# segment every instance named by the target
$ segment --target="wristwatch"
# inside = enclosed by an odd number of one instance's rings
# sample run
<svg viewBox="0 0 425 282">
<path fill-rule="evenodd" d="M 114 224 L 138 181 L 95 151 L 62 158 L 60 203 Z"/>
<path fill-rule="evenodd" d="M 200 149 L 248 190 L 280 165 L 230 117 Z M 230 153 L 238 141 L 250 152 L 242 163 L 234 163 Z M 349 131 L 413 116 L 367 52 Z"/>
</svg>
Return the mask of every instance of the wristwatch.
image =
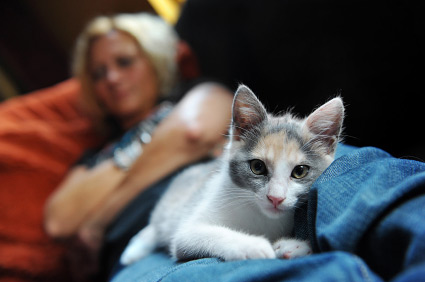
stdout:
<svg viewBox="0 0 425 282">
<path fill-rule="evenodd" d="M 121 169 L 126 171 L 131 167 L 134 162 L 141 154 L 143 150 L 141 142 L 138 139 L 134 138 L 127 146 L 123 147 L 117 147 L 114 151 L 113 156 L 113 160 L 116 166 Z"/>
<path fill-rule="evenodd" d="M 151 140 L 151 136 L 154 130 L 161 120 L 171 112 L 173 105 L 167 102 L 163 102 L 159 107 L 157 111 L 148 118 L 140 123 L 125 134 L 121 139 L 115 146 L 113 150 L 113 160 L 116 166 L 121 169 L 127 171 L 132 165 L 137 158 L 142 154 L 143 150 L 143 145 L 149 143 Z"/>
</svg>

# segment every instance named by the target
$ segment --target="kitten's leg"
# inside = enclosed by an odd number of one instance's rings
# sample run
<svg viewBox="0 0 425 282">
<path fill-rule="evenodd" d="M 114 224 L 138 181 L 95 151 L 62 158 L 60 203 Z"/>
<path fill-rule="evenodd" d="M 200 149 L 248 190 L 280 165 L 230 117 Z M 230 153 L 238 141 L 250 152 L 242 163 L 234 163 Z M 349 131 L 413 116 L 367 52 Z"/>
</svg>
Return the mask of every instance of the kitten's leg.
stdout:
<svg viewBox="0 0 425 282">
<path fill-rule="evenodd" d="M 250 235 L 232 230 L 225 227 L 202 224 L 204 225 L 197 225 L 190 228 L 183 228 L 178 231 L 172 242 L 171 248 L 171 252 L 174 258 L 185 260 L 190 259 L 206 257 L 219 257 L 227 261 L 237 260 L 254 259 L 275 258 L 276 256 L 270 242 L 263 237 Z"/>
<path fill-rule="evenodd" d="M 295 239 L 283 238 L 277 241 L 273 244 L 273 248 L 275 251 L 277 257 L 280 258 L 290 259 L 304 256 L 308 255 L 312 253 L 312 250 L 308 242 Z"/>
<path fill-rule="evenodd" d="M 157 246 L 156 235 L 155 227 L 152 225 L 148 225 L 140 231 L 132 238 L 122 254 L 120 258 L 120 262 L 124 265 L 128 265 L 133 263 L 150 254 Z"/>
</svg>

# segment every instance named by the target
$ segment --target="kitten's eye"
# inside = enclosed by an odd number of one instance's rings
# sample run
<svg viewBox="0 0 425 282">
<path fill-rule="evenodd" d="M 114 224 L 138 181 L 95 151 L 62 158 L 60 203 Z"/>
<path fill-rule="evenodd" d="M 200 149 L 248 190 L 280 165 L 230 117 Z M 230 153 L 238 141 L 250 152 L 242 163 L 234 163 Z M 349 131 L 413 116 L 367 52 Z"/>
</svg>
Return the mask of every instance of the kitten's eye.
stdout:
<svg viewBox="0 0 425 282">
<path fill-rule="evenodd" d="M 267 173 L 267 168 L 264 162 L 258 159 L 255 159 L 250 161 L 250 168 L 253 173 L 257 175 L 266 175 Z"/>
<path fill-rule="evenodd" d="M 291 174 L 291 177 L 298 179 L 304 178 L 308 173 L 310 168 L 309 166 L 305 165 L 296 165 Z"/>
</svg>

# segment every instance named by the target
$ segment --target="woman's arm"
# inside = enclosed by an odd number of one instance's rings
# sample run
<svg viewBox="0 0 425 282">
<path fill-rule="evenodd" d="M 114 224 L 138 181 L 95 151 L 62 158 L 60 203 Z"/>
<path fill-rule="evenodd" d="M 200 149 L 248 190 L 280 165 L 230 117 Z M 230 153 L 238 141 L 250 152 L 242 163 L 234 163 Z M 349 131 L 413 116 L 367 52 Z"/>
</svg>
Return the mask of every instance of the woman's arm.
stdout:
<svg viewBox="0 0 425 282">
<path fill-rule="evenodd" d="M 64 180 L 48 200 L 45 207 L 45 216 L 44 223 L 46 232 L 51 236 L 59 238 L 68 237 L 75 234 L 78 228 L 87 217 L 92 210 L 94 206 L 98 205 L 102 200 L 110 195 L 113 190 L 125 177 L 125 172 L 117 168 L 111 160 L 107 160 L 89 170 L 85 165 L 78 165 L 70 171 Z"/>
<path fill-rule="evenodd" d="M 51 235 L 59 237 L 72 235 L 78 232 L 84 241 L 91 245 L 98 241 L 106 227 L 125 206 L 131 200 L 142 191 L 157 181 L 179 168 L 204 157 L 213 151 L 217 144 L 222 144 L 226 130 L 230 121 L 232 96 L 228 90 L 216 84 L 204 83 L 189 91 L 168 117 L 160 124 L 153 134 L 151 143 L 144 145 L 142 155 L 136 160 L 131 169 L 127 172 L 119 170 L 109 161 L 90 171 L 85 171 L 88 175 L 80 175 L 75 171 L 64 183 L 58 191 L 53 195 L 46 208 L 46 229 Z M 86 178 L 83 182 L 77 178 L 79 177 Z M 83 208 L 78 207 L 84 202 Z"/>
</svg>

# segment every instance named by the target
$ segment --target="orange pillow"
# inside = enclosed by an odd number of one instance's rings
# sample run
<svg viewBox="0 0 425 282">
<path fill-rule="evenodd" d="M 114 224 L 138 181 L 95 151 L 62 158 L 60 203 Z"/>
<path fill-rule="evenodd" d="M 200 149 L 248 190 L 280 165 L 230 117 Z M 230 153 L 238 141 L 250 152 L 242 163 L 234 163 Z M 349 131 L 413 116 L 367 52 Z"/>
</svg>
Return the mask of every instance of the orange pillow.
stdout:
<svg viewBox="0 0 425 282">
<path fill-rule="evenodd" d="M 63 246 L 51 240 L 44 232 L 42 225 L 44 203 L 48 196 L 58 185 L 70 166 L 78 159 L 84 150 L 100 145 L 102 141 L 100 137 L 94 134 L 92 121 L 81 111 L 78 105 L 78 95 L 80 95 L 80 85 L 76 79 L 70 79 L 51 87 L 8 100 L 0 104 L 0 248 L 1 252 L 0 261 L 0 268 L 4 274 L 0 277 L 0 281 L 66 281 L 66 277 L 71 277 L 66 273 L 67 267 L 65 253 Z"/>
</svg>

